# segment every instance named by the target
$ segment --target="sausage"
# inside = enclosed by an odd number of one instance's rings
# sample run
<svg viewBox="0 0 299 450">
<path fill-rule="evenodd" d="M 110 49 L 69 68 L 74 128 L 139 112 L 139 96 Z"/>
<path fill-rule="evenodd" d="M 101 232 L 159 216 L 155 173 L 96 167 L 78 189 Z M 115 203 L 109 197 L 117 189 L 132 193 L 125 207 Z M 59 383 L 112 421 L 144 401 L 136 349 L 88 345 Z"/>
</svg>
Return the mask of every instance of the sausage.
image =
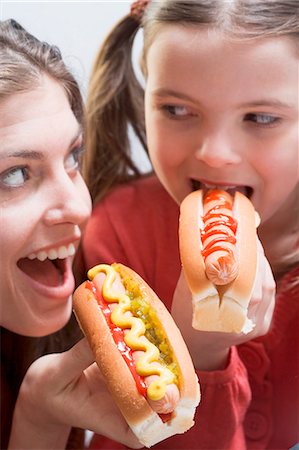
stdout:
<svg viewBox="0 0 299 450">
<path fill-rule="evenodd" d="M 236 244 L 236 239 L 237 223 L 233 216 L 232 205 L 233 207 L 233 200 L 229 193 L 221 190 L 209 191 L 204 197 L 203 202 L 203 222 L 204 226 L 201 232 L 201 239 L 203 248 L 202 253 L 205 262 L 206 274 L 210 281 L 216 285 L 225 285 L 236 279 L 238 272 L 238 266 Z"/>
</svg>

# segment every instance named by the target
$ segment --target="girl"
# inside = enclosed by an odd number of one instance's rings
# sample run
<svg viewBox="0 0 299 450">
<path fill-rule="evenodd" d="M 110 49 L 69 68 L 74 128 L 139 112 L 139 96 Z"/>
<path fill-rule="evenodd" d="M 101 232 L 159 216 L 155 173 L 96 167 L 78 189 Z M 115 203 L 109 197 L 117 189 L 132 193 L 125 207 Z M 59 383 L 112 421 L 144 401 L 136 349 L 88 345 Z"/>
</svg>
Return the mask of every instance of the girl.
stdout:
<svg viewBox="0 0 299 450">
<path fill-rule="evenodd" d="M 93 364 L 93 358 L 84 340 L 64 354 L 47 356 L 35 362 L 28 371 L 22 384 L 22 379 L 30 363 L 42 353 L 62 349 L 63 343 L 58 335 L 50 339 L 37 339 L 61 329 L 69 320 L 72 307 L 71 296 L 75 285 L 72 270 L 72 261 L 90 211 L 90 196 L 79 170 L 83 144 L 83 105 L 78 85 L 63 63 L 58 49 L 37 40 L 13 20 L 0 23 L 0 197 L 1 211 L 0 222 L 1 272 L 0 276 L 1 322 L 1 449 L 7 448 L 10 434 L 9 448 L 29 449 L 65 448 L 71 426 L 87 428 L 113 436 L 119 435 L 121 441 L 134 446 L 136 441 L 116 409 L 104 387 L 98 370 Z M 103 404 L 107 415 L 103 420 L 101 412 Z M 15 411 L 12 423 L 12 412 L 16 403 Z M 73 440 L 69 446 L 76 448 Z M 79 338 L 73 333 L 72 339 Z"/>
<path fill-rule="evenodd" d="M 195 425 L 186 435 L 173 437 L 156 448 L 195 449 L 287 449 L 299 442 L 298 394 L 299 341 L 298 330 L 299 293 L 298 160 L 298 51 L 299 21 L 297 0 L 188 0 L 162 0 L 157 2 L 138 1 L 133 6 L 130 14 L 119 23 L 107 38 L 98 56 L 91 80 L 88 107 L 88 153 L 86 161 L 86 177 L 95 205 L 92 217 L 87 227 L 83 244 L 87 268 L 101 261 L 125 263 L 141 274 L 170 308 L 190 349 L 202 386 L 202 401 L 198 408 Z M 178 205 L 188 193 L 197 188 L 206 188 L 218 186 L 231 192 L 239 190 L 248 196 L 261 216 L 259 234 L 267 259 L 260 248 L 260 267 L 249 309 L 249 313 L 255 321 L 255 329 L 247 335 L 200 332 L 191 329 L 191 295 L 181 274 L 177 240 L 178 222 Z M 142 177 L 133 163 L 127 132 L 130 125 L 148 151 L 156 175 Z M 137 82 L 131 65 L 131 52 L 135 35 L 142 26 L 144 36 L 142 67 L 145 78 L 145 102 L 146 148 L 143 109 L 143 91 Z M 91 448 L 106 448 L 105 438 L 95 436 Z M 276 282 L 276 301 L 274 314 L 274 283 L 272 271 Z"/>
</svg>

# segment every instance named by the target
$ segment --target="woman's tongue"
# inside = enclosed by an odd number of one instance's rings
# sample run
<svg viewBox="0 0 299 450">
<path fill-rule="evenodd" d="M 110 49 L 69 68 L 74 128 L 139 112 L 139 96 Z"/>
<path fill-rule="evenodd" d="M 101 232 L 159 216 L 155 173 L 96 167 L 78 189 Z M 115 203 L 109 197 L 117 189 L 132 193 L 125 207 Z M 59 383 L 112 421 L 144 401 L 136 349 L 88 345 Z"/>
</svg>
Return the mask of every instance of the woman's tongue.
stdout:
<svg viewBox="0 0 299 450">
<path fill-rule="evenodd" d="M 50 287 L 54 287 L 59 286 L 63 284 L 63 275 L 62 264 L 63 260 L 55 260 L 59 261 L 59 265 L 48 259 L 41 261 L 37 259 L 31 260 L 27 258 L 24 258 L 18 261 L 18 267 L 28 276 L 39 283 Z"/>
</svg>

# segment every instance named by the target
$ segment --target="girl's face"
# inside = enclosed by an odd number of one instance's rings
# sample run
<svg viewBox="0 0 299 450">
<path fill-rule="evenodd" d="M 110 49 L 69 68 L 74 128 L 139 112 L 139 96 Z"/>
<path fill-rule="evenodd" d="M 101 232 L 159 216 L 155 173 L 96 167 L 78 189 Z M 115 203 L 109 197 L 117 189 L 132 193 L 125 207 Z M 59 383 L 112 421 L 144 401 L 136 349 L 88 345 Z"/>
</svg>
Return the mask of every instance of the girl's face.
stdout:
<svg viewBox="0 0 299 450">
<path fill-rule="evenodd" d="M 276 38 L 234 43 L 213 31 L 200 31 L 195 27 L 175 27 L 169 24 L 156 37 L 147 53 L 146 120 L 147 134 L 150 156 L 157 174 L 168 191 L 179 204 L 191 190 L 213 186 L 240 190 L 249 196 L 265 222 L 293 197 L 298 183 L 298 59 L 292 42 L 285 38 Z"/>
<path fill-rule="evenodd" d="M 63 326 L 69 318 L 71 310 L 71 297 L 74 287 L 74 280 L 71 267 L 74 253 L 78 245 L 82 227 L 90 214 L 91 204 L 88 191 L 79 172 L 79 163 L 82 146 L 82 135 L 80 127 L 70 107 L 65 93 L 61 86 L 45 77 L 37 88 L 29 92 L 15 94 L 0 102 L 0 197 L 1 209 L 0 224 L 1 270 L 0 275 L 1 325 L 17 333 L 32 336 L 41 336 L 55 331 Z"/>
</svg>

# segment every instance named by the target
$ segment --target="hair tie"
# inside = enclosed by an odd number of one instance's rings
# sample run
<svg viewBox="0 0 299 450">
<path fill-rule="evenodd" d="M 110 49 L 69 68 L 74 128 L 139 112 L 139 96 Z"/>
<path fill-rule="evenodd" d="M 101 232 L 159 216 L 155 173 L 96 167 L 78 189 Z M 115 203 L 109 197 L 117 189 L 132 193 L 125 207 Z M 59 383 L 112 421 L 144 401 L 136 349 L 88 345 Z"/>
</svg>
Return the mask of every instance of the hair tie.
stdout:
<svg viewBox="0 0 299 450">
<path fill-rule="evenodd" d="M 130 15 L 139 23 L 141 23 L 144 13 L 145 10 L 150 0 L 135 0 L 131 5 L 131 10 Z"/>
</svg>

